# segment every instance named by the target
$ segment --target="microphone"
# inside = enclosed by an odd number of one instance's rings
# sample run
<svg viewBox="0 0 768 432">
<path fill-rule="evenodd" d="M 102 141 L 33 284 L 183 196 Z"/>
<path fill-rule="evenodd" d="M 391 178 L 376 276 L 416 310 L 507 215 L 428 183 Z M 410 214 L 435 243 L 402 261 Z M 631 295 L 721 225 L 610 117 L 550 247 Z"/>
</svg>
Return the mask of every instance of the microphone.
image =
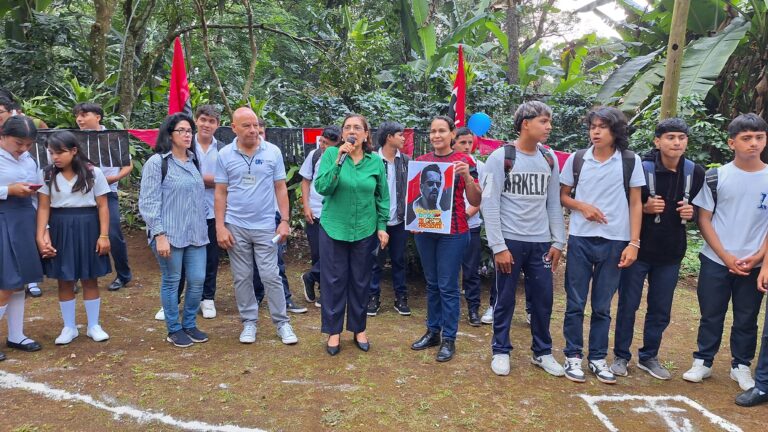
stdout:
<svg viewBox="0 0 768 432">
<path fill-rule="evenodd" d="M 340 167 L 343 165 L 348 155 L 348 153 L 343 153 L 340 158 L 338 165 Z M 346 138 L 346 142 L 351 144 L 355 144 L 356 140 L 355 136 L 350 136 Z"/>
</svg>

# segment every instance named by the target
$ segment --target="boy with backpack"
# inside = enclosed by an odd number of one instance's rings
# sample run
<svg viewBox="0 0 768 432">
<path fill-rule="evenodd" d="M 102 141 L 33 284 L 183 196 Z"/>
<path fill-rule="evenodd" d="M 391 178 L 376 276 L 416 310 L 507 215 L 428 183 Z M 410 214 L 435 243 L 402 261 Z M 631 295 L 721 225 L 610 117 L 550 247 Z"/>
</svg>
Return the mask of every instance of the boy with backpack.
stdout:
<svg viewBox="0 0 768 432">
<path fill-rule="evenodd" d="M 655 130 L 654 149 L 643 158 L 642 163 L 647 186 L 642 188 L 643 214 L 640 249 L 637 260 L 633 265 L 622 270 L 615 330 L 614 360 L 610 368 L 614 375 L 627 376 L 635 322 L 635 315 L 641 303 L 644 281 L 648 278 L 647 309 L 643 330 L 643 345 L 639 350 L 638 368 L 661 380 L 668 380 L 672 376 L 658 359 L 658 353 L 664 331 L 669 324 L 674 292 L 677 284 L 681 262 L 686 252 L 686 223 L 694 218 L 694 210 L 689 198 L 697 195 L 704 182 L 704 168 L 683 157 L 688 143 L 688 127 L 684 121 L 678 118 L 670 118 L 659 122 Z"/>
<path fill-rule="evenodd" d="M 706 243 L 701 252 L 697 294 L 701 314 L 697 340 L 698 350 L 693 353 L 693 366 L 682 376 L 686 381 L 699 382 L 711 376 L 714 357 L 720 347 L 725 319 L 729 303 L 733 303 L 733 322 L 730 335 L 731 361 L 730 377 L 745 391 L 755 387 L 749 366 L 755 355 L 757 336 L 757 319 L 764 294 L 756 289 L 758 273 L 765 251 L 765 240 L 768 233 L 768 166 L 760 160 L 760 154 L 765 147 L 768 124 L 757 115 L 751 113 L 738 116 L 728 126 L 728 145 L 735 152 L 733 161 L 721 167 L 707 170 L 706 184 L 692 202 L 699 208 L 698 223 Z"/>
<path fill-rule="evenodd" d="M 551 130 L 552 109 L 540 101 L 528 101 L 519 106 L 515 114 L 514 123 L 519 135 L 518 140 L 494 151 L 486 161 L 485 182 L 481 204 L 489 246 L 493 251 L 496 271 L 495 302 L 493 306 L 493 356 L 491 368 L 498 375 L 509 375 L 509 353 L 512 348 L 509 335 L 515 304 L 516 288 L 520 272 L 524 271 L 527 278 L 525 289 L 531 300 L 532 363 L 554 376 L 564 376 L 563 367 L 552 357 L 552 345 L 549 325 L 553 306 L 553 274 L 556 270 L 565 244 L 565 228 L 559 193 L 559 170 L 554 153 L 543 146 Z"/>
<path fill-rule="evenodd" d="M 591 321 L 589 339 L 588 367 L 601 383 L 614 384 L 616 380 L 605 359 L 608 351 L 611 300 L 619 285 L 621 270 L 633 264 L 640 248 L 640 231 L 642 216 L 641 187 L 645 184 L 640 158 L 628 149 L 627 119 L 621 111 L 610 107 L 599 107 L 588 113 L 587 122 L 592 146 L 572 154 L 565 163 L 560 177 L 562 205 L 571 210 L 565 278 L 567 303 L 564 321 L 565 350 L 565 373 L 567 378 L 575 382 L 584 382 L 586 378 L 582 368 L 583 330 L 584 312 L 591 286 Z"/>
</svg>

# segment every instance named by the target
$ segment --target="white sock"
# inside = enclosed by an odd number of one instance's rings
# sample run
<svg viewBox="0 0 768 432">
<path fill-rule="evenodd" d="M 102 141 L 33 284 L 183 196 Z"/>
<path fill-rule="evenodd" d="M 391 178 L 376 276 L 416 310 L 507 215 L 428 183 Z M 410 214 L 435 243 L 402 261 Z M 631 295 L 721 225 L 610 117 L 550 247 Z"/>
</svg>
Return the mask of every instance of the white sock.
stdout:
<svg viewBox="0 0 768 432">
<path fill-rule="evenodd" d="M 60 301 L 60 308 L 65 327 L 76 329 L 75 312 L 76 300 L 74 299 L 69 301 Z"/>
<path fill-rule="evenodd" d="M 94 326 L 99 325 L 100 299 L 100 298 L 90 300 L 84 300 L 84 303 L 86 311 L 88 324 L 88 328 L 92 328 Z"/>
<path fill-rule="evenodd" d="M 22 291 L 17 291 L 12 294 L 7 307 L 8 337 L 8 341 L 15 343 L 20 343 L 27 338 L 23 333 L 24 319 L 25 291 L 21 290 Z"/>
</svg>

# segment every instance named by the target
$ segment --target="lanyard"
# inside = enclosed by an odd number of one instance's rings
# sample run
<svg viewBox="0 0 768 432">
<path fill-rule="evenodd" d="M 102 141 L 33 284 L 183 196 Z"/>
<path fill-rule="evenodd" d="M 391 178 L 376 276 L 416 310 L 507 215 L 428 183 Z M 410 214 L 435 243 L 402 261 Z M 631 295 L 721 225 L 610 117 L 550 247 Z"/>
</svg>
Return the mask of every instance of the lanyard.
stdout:
<svg viewBox="0 0 768 432">
<path fill-rule="evenodd" d="M 250 176 L 251 172 L 251 167 L 253 163 L 255 158 L 255 153 L 254 156 L 250 158 L 250 160 L 243 154 L 238 152 L 245 162 L 248 168 L 248 173 Z"/>
</svg>

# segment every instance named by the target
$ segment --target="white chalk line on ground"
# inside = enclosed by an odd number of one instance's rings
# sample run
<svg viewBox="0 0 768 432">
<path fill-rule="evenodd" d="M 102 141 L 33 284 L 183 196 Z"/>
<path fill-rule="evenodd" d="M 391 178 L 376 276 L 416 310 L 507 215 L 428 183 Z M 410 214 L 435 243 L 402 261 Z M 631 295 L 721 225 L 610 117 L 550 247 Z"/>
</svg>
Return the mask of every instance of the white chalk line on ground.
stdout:
<svg viewBox="0 0 768 432">
<path fill-rule="evenodd" d="M 679 408 L 672 407 L 664 403 L 670 401 L 683 403 L 697 411 L 715 425 L 728 432 L 744 432 L 741 428 L 711 412 L 695 401 L 682 395 L 660 396 L 632 395 L 595 395 L 579 394 L 578 396 L 587 402 L 592 412 L 604 425 L 610 432 L 619 432 L 618 428 L 613 424 L 606 414 L 602 412 L 598 406 L 599 402 L 616 402 L 639 401 L 645 402 L 647 406 L 635 408 L 633 411 L 640 413 L 654 413 L 662 418 L 671 432 L 688 432 L 694 430 L 690 420 L 679 415 L 686 411 Z"/>
<path fill-rule="evenodd" d="M 78 402 L 86 404 L 98 409 L 112 413 L 116 419 L 123 417 L 130 417 L 140 423 L 157 422 L 185 430 L 196 431 L 235 432 L 266 432 L 261 429 L 253 428 L 246 428 L 234 425 L 214 425 L 198 421 L 187 421 L 177 420 L 166 414 L 143 411 L 129 406 L 112 406 L 90 396 L 53 388 L 41 383 L 32 382 L 19 375 L 0 370 L 0 388 L 21 390 L 40 395 L 53 400 Z"/>
</svg>

